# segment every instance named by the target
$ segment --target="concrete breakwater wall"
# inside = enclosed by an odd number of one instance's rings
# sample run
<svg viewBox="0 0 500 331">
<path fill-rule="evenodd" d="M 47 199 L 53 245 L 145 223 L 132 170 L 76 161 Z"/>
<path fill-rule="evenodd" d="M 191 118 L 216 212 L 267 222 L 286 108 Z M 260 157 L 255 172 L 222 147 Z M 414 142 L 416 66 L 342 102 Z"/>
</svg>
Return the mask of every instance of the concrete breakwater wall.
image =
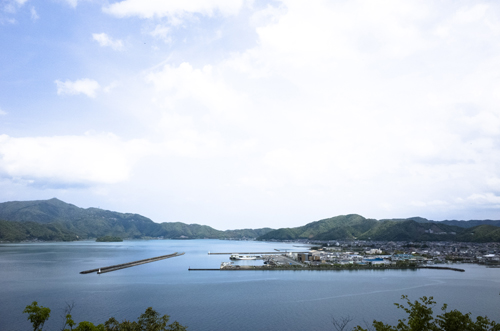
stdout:
<svg viewBox="0 0 500 331">
<path fill-rule="evenodd" d="M 465 270 L 464 269 L 456 268 L 447 267 L 433 266 L 420 266 L 417 268 L 426 269 L 438 269 L 449 270 L 461 272 L 465 272 Z"/>
<path fill-rule="evenodd" d="M 278 267 L 258 266 L 228 266 L 230 267 L 216 268 L 189 268 L 188 271 L 248 271 L 252 270 L 257 271 L 285 271 L 289 270 L 296 271 L 345 271 L 343 270 L 352 271 L 374 270 L 378 271 L 391 270 L 413 270 L 424 269 L 447 270 L 462 272 L 466 271 L 463 269 L 447 267 L 431 266 L 392 266 L 386 267 L 366 266 L 354 268 L 340 267 L 321 268 L 311 267 L 294 267 L 282 266 Z"/>
<path fill-rule="evenodd" d="M 245 255 L 270 255 L 274 254 L 279 255 L 286 253 L 287 252 L 281 251 L 276 251 L 274 252 L 231 252 L 233 253 L 227 252 L 208 252 L 208 255 L 230 255 L 234 254 Z M 292 252 L 295 253 L 310 253 L 308 252 Z"/>
<path fill-rule="evenodd" d="M 89 270 L 81 271 L 80 274 L 87 274 L 95 272 L 99 274 L 118 270 L 135 266 L 139 265 L 153 262 L 170 258 L 180 256 L 185 254 L 183 251 L 182 253 L 174 252 L 176 253 L 155 257 L 141 260 L 129 262 L 121 264 L 103 267 Z"/>
</svg>

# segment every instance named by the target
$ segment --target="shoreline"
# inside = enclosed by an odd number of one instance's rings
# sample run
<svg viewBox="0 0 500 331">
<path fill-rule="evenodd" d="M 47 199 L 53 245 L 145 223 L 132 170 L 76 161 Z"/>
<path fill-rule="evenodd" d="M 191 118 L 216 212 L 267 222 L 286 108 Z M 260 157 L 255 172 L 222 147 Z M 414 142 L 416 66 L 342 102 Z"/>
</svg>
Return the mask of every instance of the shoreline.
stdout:
<svg viewBox="0 0 500 331">
<path fill-rule="evenodd" d="M 448 267 L 428 266 L 419 266 L 397 267 L 369 267 L 343 268 L 339 267 L 327 268 L 315 268 L 305 267 L 301 268 L 279 267 L 251 266 L 239 266 L 241 267 L 217 268 L 188 268 L 188 271 L 291 271 L 346 271 L 344 270 L 351 271 L 376 270 L 384 271 L 385 270 L 411 270 L 426 269 L 443 270 L 447 270 L 461 272 L 465 272 L 464 269 Z"/>
</svg>

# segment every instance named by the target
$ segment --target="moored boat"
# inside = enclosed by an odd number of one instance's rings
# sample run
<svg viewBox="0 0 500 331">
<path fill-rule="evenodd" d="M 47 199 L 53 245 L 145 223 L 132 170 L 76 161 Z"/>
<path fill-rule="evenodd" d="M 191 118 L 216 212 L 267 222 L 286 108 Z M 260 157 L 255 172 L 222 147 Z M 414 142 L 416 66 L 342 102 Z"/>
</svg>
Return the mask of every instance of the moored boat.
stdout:
<svg viewBox="0 0 500 331">
<path fill-rule="evenodd" d="M 231 260 L 254 260 L 258 258 L 255 256 L 242 255 L 236 254 L 232 254 L 230 257 Z"/>
</svg>

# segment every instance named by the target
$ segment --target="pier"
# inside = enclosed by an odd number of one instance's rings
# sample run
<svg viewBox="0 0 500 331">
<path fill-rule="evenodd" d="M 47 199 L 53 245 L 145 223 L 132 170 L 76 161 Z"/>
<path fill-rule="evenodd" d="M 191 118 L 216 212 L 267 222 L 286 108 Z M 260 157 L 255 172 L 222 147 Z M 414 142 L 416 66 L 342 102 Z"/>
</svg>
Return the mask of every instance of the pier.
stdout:
<svg viewBox="0 0 500 331">
<path fill-rule="evenodd" d="M 189 267 L 188 271 L 284 271 L 288 270 L 297 271 L 352 271 L 375 270 L 379 271 L 388 270 L 412 270 L 423 269 L 446 270 L 462 272 L 466 271 L 463 269 L 446 267 L 426 266 L 390 266 L 386 267 L 366 266 L 359 267 L 355 268 L 343 267 L 331 267 L 317 268 L 308 266 L 304 267 L 280 266 L 281 267 L 265 266 L 248 266 L 232 265 L 227 267 L 215 268 L 193 268 Z"/>
<path fill-rule="evenodd" d="M 114 271 L 135 266 L 139 265 L 158 261 L 183 255 L 186 253 L 182 252 L 182 253 L 174 252 L 176 253 L 155 257 L 141 260 L 115 265 L 104 267 L 89 270 L 81 271 L 80 274 L 87 274 L 97 272 L 95 273 L 100 274 Z"/>
<path fill-rule="evenodd" d="M 449 270 L 461 272 L 465 272 L 465 270 L 464 269 L 448 267 L 434 266 L 420 266 L 417 268 L 424 269 L 434 269 Z"/>
<path fill-rule="evenodd" d="M 208 255 L 230 255 L 234 254 L 245 255 L 264 255 L 279 254 L 292 253 L 305 254 L 310 252 L 308 251 L 304 252 L 286 251 L 276 251 L 274 252 L 229 252 L 231 253 L 225 252 L 208 252 Z"/>
</svg>

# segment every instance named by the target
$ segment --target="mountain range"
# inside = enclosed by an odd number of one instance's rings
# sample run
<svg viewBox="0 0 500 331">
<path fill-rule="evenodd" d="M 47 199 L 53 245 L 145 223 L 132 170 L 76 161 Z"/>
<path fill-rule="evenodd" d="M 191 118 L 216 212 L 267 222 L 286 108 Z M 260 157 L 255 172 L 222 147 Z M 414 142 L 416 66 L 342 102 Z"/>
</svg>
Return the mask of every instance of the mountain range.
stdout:
<svg viewBox="0 0 500 331">
<path fill-rule="evenodd" d="M 81 208 L 54 198 L 49 200 L 27 201 L 16 201 L 0 203 L 0 241 L 21 241 L 26 240 L 65 241 L 94 238 L 105 236 L 114 236 L 135 239 L 153 237 L 193 239 L 205 238 L 218 239 L 230 239 L 256 238 L 272 230 L 271 228 L 233 230 L 221 231 L 205 225 L 176 222 L 155 223 L 150 219 L 138 214 L 122 213 L 95 208 Z"/>
<path fill-rule="evenodd" d="M 317 240 L 344 240 L 348 239 L 384 241 L 453 241 L 476 242 L 500 242 L 500 221 L 485 220 L 481 221 L 433 221 L 418 217 L 403 219 L 384 219 L 380 220 L 368 219 L 356 214 L 338 216 L 309 223 L 303 226 L 291 228 L 284 228 L 271 231 L 256 239 L 261 240 L 296 240 L 300 239 Z"/>
<path fill-rule="evenodd" d="M 309 223 L 304 226 L 274 230 L 270 228 L 232 230 L 221 231 L 205 225 L 174 222 L 155 223 L 150 219 L 138 214 L 122 213 L 95 208 L 81 208 L 55 198 L 48 200 L 26 201 L 15 201 L 0 203 L 0 242 L 12 242 L 30 240 L 57 241 L 68 241 L 109 236 L 134 239 L 147 238 L 196 239 L 206 238 L 213 239 L 233 239 L 256 238 L 260 240 L 296 240 L 300 239 L 319 240 L 355 240 L 414 241 L 456 241 L 479 242 L 500 242 L 500 221 L 484 220 L 461 221 L 451 220 L 437 222 L 419 217 L 400 219 L 368 219 L 356 214 L 342 215 Z"/>
</svg>

